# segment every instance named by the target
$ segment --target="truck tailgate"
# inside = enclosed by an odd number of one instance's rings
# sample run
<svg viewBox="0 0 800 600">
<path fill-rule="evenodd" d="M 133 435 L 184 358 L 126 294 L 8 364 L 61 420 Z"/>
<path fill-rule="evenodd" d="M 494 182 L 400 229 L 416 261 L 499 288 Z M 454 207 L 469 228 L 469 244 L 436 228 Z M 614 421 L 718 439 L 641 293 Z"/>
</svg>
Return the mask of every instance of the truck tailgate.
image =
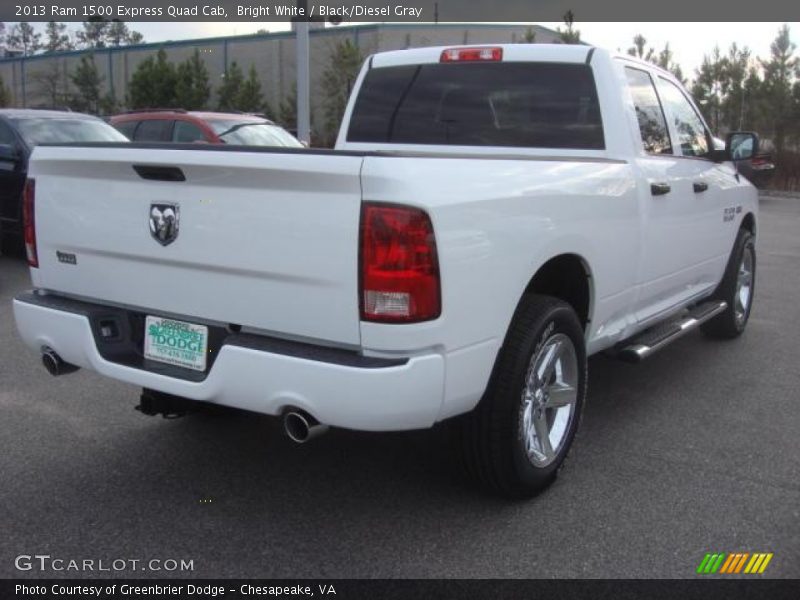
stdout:
<svg viewBox="0 0 800 600">
<path fill-rule="evenodd" d="M 36 180 L 35 221 L 40 268 L 32 270 L 34 286 L 98 301 L 140 308 L 155 313 L 244 326 L 288 337 L 355 346 L 359 344 L 358 273 L 358 235 L 361 196 L 359 156 L 315 153 L 273 153 L 126 147 L 38 147 L 33 154 L 29 175 Z M 177 237 L 165 246 L 151 232 L 151 219 L 168 213 L 171 207 L 178 207 Z M 144 177 L 171 177 L 180 171 L 186 181 L 153 180 Z"/>
</svg>

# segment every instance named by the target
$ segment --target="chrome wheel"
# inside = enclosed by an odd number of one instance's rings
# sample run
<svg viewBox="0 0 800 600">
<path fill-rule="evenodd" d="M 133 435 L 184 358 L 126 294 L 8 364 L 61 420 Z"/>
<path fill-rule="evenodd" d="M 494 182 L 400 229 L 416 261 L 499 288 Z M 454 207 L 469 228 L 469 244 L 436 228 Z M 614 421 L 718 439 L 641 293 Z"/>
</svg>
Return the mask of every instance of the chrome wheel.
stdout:
<svg viewBox="0 0 800 600">
<path fill-rule="evenodd" d="M 560 333 L 550 337 L 532 358 L 527 373 L 522 396 L 519 434 L 529 460 L 536 467 L 545 467 L 554 461 L 566 442 L 574 417 L 578 395 L 579 375 L 577 354 L 573 343 L 568 336 Z"/>
<path fill-rule="evenodd" d="M 737 275 L 736 291 L 734 299 L 734 312 L 737 325 L 741 326 L 745 322 L 752 298 L 754 263 L 754 255 L 751 246 L 746 245 L 743 250 L 742 258 Z"/>
</svg>

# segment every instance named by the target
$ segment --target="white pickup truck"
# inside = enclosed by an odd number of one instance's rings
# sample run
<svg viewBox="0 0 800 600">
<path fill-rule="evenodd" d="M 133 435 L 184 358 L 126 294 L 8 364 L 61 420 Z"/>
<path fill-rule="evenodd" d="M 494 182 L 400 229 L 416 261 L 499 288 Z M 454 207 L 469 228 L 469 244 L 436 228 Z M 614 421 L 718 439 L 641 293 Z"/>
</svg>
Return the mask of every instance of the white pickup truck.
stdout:
<svg viewBox="0 0 800 600">
<path fill-rule="evenodd" d="M 467 465 L 477 478 L 507 496 L 526 496 L 541 490 L 556 476 L 574 437 L 587 391 L 587 356 L 606 350 L 637 361 L 697 326 L 714 337 L 737 337 L 747 324 L 754 293 L 757 193 L 729 160 L 758 148 L 753 133 L 730 133 L 725 150 L 715 150 L 709 130 L 691 98 L 671 74 L 648 63 L 581 45 L 503 45 L 418 49 L 377 54 L 368 59 L 358 79 L 334 151 L 144 144 L 85 144 L 38 147 L 33 155 L 25 197 L 25 235 L 34 289 L 13 301 L 19 333 L 54 375 L 84 367 L 143 388 L 142 412 L 176 414 L 199 401 L 284 417 L 287 433 L 302 442 L 329 426 L 374 431 L 426 428 L 450 419 Z"/>
</svg>

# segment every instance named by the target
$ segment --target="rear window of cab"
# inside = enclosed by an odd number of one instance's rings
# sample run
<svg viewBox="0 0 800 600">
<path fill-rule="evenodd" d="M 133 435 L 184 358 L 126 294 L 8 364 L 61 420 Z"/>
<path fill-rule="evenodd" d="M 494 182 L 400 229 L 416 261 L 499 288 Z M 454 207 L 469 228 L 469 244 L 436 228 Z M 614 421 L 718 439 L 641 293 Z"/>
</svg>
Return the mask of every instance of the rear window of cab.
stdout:
<svg viewBox="0 0 800 600">
<path fill-rule="evenodd" d="M 432 64 L 376 68 L 367 73 L 356 101 L 347 136 L 348 142 L 402 144 L 580 149 L 605 149 L 604 135 L 595 83 L 591 67 L 585 64 L 492 62 L 488 63 Z"/>
</svg>

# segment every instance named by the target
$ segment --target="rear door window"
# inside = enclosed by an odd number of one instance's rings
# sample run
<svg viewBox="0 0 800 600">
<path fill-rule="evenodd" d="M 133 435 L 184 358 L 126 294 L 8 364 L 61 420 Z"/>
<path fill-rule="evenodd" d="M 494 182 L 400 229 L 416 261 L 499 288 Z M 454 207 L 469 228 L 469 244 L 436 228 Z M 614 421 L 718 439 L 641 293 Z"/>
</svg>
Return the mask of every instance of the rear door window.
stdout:
<svg viewBox="0 0 800 600">
<path fill-rule="evenodd" d="M 171 140 L 172 134 L 172 130 L 174 121 L 166 119 L 149 119 L 151 120 L 142 120 L 135 132 L 135 141 L 140 142 L 166 142 Z"/>
<path fill-rule="evenodd" d="M 605 145 L 600 111 L 592 69 L 584 64 L 538 63 L 499 63 L 432 64 L 379 68 L 369 71 L 360 89 L 351 120 L 347 138 L 349 142 L 579 149 L 603 149 Z"/>
<path fill-rule="evenodd" d="M 666 119 L 653 82 L 649 74 L 645 71 L 638 69 L 626 67 L 625 70 L 629 88 L 633 99 L 644 149 L 649 154 L 673 154 Z"/>
<path fill-rule="evenodd" d="M 186 143 L 203 142 L 207 141 L 204 133 L 198 126 L 191 122 L 178 120 L 175 124 L 173 135 L 173 141 L 181 143 Z"/>
<path fill-rule="evenodd" d="M 136 128 L 140 121 L 130 120 L 132 121 L 126 121 L 114 124 L 114 127 L 121 133 L 127 137 L 131 140 L 134 139 L 134 132 Z"/>
</svg>

